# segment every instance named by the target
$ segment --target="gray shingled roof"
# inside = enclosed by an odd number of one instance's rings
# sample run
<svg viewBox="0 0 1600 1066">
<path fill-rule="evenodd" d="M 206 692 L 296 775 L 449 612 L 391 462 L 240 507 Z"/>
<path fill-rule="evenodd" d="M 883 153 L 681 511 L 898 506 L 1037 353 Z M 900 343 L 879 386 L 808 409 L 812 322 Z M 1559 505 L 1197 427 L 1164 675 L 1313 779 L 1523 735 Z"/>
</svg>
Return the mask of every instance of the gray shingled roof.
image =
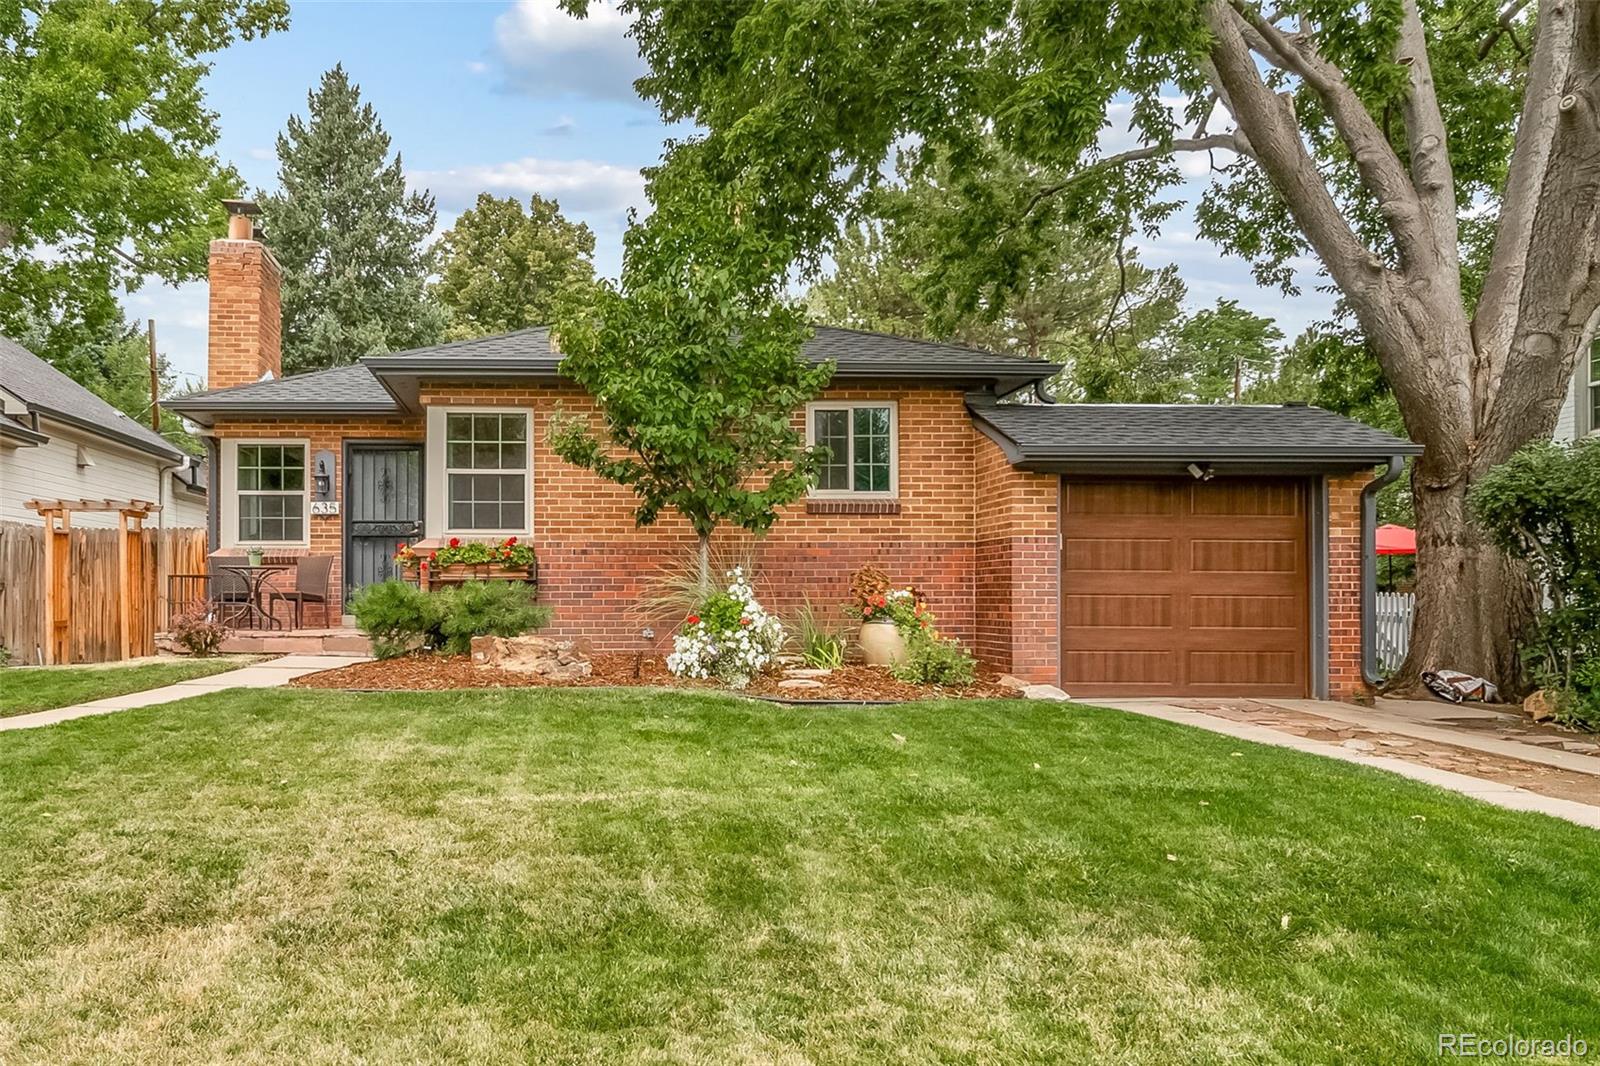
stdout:
<svg viewBox="0 0 1600 1066">
<path fill-rule="evenodd" d="M 283 410 L 301 412 L 391 413 L 403 408 L 381 381 L 410 378 L 413 392 L 417 374 L 460 373 L 556 375 L 561 357 L 551 346 L 548 327 L 534 327 L 505 334 L 368 357 L 353 366 L 195 394 L 169 403 L 170 407 L 204 421 L 217 412 L 243 413 Z M 1013 389 L 1055 374 L 1060 366 L 951 344 L 916 341 L 890 335 L 820 326 L 802 352 L 813 361 L 836 360 L 838 376 L 931 379 L 998 383 Z"/>
<path fill-rule="evenodd" d="M 365 365 L 358 364 L 198 393 L 168 401 L 168 406 L 184 413 L 287 411 L 297 413 L 309 412 L 352 413 L 399 413 L 401 407 Z"/>
<path fill-rule="evenodd" d="M 112 439 L 139 450 L 165 458 L 180 459 L 186 454 L 144 425 L 132 419 L 11 339 L 0 335 L 0 385 L 18 397 L 32 410 Z"/>
<path fill-rule="evenodd" d="M 1392 455 L 1420 455 L 1422 447 L 1383 431 L 1323 409 L 1300 405 L 1132 405 L 1110 404 L 1003 404 L 971 407 L 972 414 L 1006 449 L 1013 462 L 1036 464 L 1136 460 L 1299 462 L 1383 460 Z"/>
</svg>

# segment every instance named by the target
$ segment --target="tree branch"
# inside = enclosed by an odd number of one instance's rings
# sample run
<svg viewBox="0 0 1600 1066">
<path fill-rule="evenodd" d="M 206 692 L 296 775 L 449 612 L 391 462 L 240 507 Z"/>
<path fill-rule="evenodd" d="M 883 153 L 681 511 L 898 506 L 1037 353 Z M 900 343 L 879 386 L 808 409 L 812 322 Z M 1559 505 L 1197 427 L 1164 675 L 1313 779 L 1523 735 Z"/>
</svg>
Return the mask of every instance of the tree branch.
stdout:
<svg viewBox="0 0 1600 1066">
<path fill-rule="evenodd" d="M 1416 0 L 1402 0 L 1402 22 L 1396 46 L 1396 60 L 1408 67 L 1410 87 L 1401 108 L 1410 156 L 1412 182 L 1427 215 L 1442 262 L 1441 269 L 1459 296 L 1459 261 L 1456 194 L 1446 128 L 1435 89 L 1424 29 Z"/>
<path fill-rule="evenodd" d="M 1496 27 L 1487 34 L 1478 44 L 1476 54 L 1479 60 L 1485 60 L 1503 34 L 1509 36 L 1520 54 L 1526 56 L 1526 51 L 1515 31 L 1513 23 L 1516 17 L 1531 0 L 1511 0 L 1500 11 Z"/>
<path fill-rule="evenodd" d="M 1193 138 L 1176 138 L 1166 145 L 1152 145 L 1126 151 L 1102 158 L 1080 169 L 1061 181 L 1036 190 L 1018 217 L 1017 222 L 1027 219 L 1040 204 L 1065 190 L 1088 174 L 1143 160 L 1166 157 L 1179 152 L 1193 152 L 1223 149 L 1250 155 L 1248 142 L 1232 133 L 1207 135 Z"/>
<path fill-rule="evenodd" d="M 1319 95 L 1355 162 L 1364 186 L 1373 194 L 1396 242 L 1404 269 L 1427 273 L 1436 268 L 1442 256 L 1422 205 L 1401 162 L 1357 94 L 1349 87 L 1338 68 L 1321 58 L 1312 47 L 1303 48 L 1245 0 L 1228 0 L 1226 11 L 1241 43 L 1248 43 L 1245 34 L 1252 28 L 1268 48 L 1288 62 L 1289 68 Z"/>
<path fill-rule="evenodd" d="M 1538 15 L 1539 28 L 1505 186 L 1495 243 L 1472 325 L 1478 360 L 1479 387 L 1503 363 L 1516 327 L 1517 310 L 1521 302 L 1532 230 L 1548 161 L 1557 130 L 1560 103 L 1576 44 L 1576 17 L 1570 0 L 1544 0 Z"/>
</svg>

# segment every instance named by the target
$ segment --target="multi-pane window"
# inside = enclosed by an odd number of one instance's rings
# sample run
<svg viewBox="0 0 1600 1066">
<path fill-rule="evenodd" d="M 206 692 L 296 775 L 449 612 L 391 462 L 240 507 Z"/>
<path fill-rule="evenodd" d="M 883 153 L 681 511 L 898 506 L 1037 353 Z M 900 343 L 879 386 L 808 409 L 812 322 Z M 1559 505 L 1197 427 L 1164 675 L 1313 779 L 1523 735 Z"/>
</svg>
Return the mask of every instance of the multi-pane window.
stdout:
<svg viewBox="0 0 1600 1066">
<path fill-rule="evenodd" d="M 825 493 L 863 493 L 888 494 L 894 491 L 894 408 L 885 404 L 818 404 L 811 407 L 809 432 L 811 444 L 828 448 L 829 456 L 818 472 L 816 490 Z"/>
<path fill-rule="evenodd" d="M 235 485 L 238 496 L 239 543 L 299 543 L 305 540 L 305 483 L 306 450 L 303 444 L 240 444 L 237 449 Z"/>
<path fill-rule="evenodd" d="M 516 532 L 526 530 L 528 471 L 528 415 L 520 413 L 451 413 L 446 416 L 445 466 L 447 489 L 447 524 L 451 531 Z"/>
<path fill-rule="evenodd" d="M 1600 433 L 1600 339 L 1596 339 L 1591 345 L 1589 356 L 1589 386 L 1588 393 L 1590 412 L 1589 429 L 1591 433 Z"/>
</svg>

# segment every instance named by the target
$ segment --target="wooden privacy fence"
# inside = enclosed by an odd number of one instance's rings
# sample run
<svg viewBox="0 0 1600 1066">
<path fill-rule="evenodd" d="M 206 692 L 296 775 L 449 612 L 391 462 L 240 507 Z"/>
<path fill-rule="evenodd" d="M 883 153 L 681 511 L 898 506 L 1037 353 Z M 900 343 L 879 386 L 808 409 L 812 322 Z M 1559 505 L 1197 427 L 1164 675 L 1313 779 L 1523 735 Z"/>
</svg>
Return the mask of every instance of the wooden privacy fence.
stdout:
<svg viewBox="0 0 1600 1066">
<path fill-rule="evenodd" d="M 123 655 L 122 567 L 126 566 L 128 597 L 128 655 L 153 654 L 155 633 L 166 629 L 185 604 L 168 604 L 168 574 L 204 572 L 206 561 L 206 531 L 198 528 L 154 529 L 61 528 L 56 524 L 52 557 L 56 579 L 52 591 L 46 570 L 46 527 L 0 521 L 0 639 L 12 659 L 23 663 L 116 661 Z M 49 640 L 51 602 L 66 604 L 54 641 Z"/>
</svg>

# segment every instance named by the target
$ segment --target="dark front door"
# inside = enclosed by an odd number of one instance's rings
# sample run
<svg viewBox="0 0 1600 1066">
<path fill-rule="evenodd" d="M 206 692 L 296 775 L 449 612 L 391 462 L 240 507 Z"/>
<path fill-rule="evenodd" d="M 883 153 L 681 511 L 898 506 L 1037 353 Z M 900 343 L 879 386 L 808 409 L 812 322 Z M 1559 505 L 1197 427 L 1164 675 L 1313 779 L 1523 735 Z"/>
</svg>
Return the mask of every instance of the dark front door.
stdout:
<svg viewBox="0 0 1600 1066">
<path fill-rule="evenodd" d="M 346 542 L 344 577 L 347 593 L 396 576 L 392 558 L 399 544 L 419 540 L 422 528 L 422 450 L 419 444 L 350 444 L 347 450 L 345 491 L 344 495 Z"/>
</svg>

